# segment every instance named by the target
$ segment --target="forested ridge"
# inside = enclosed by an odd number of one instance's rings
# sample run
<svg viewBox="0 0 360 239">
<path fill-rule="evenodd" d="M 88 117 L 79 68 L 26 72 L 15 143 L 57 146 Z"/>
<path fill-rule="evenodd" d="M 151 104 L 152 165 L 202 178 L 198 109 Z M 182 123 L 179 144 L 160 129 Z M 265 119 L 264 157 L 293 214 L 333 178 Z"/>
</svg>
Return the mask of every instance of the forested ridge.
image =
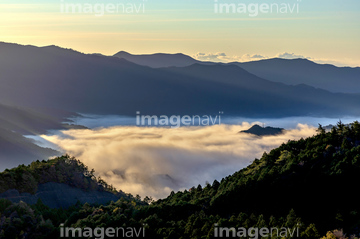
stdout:
<svg viewBox="0 0 360 239">
<path fill-rule="evenodd" d="M 20 192 L 35 193 L 39 184 L 50 182 L 63 183 L 78 188 L 86 190 L 104 190 L 112 192 L 117 192 L 115 188 L 111 185 L 109 185 L 99 177 L 94 176 L 94 169 L 91 170 L 80 161 L 68 155 L 48 160 L 39 161 L 39 160 L 32 162 L 29 166 L 21 165 L 12 169 L 6 169 L 4 172 L 0 173 L 0 194 L 10 189 L 16 189 Z"/>
<path fill-rule="evenodd" d="M 0 200 L 0 238 L 58 238 L 60 222 L 72 227 L 146 227 L 146 238 L 214 238 L 214 225 L 239 228 L 261 227 L 276 227 L 299 228 L 301 238 L 340 238 L 341 228 L 346 236 L 359 235 L 360 215 L 360 206 L 357 194 L 359 182 L 360 166 L 360 125 L 357 121 L 347 126 L 339 122 L 329 133 L 320 125 L 316 136 L 294 141 L 290 141 L 256 159 L 247 167 L 223 179 L 204 186 L 199 185 L 188 190 L 171 193 L 167 198 L 155 201 L 148 197 L 143 200 L 138 196 L 134 197 L 127 194 L 116 202 L 112 202 L 107 205 L 76 205 L 67 209 L 51 209 L 39 202 L 33 206 L 22 203 L 12 203 L 4 199 Z M 37 174 L 39 168 L 50 167 L 57 160 L 69 160 L 69 155 L 52 161 L 35 162 L 32 170 L 31 165 L 5 171 L 0 174 L 0 182 L 1 188 L 17 187 L 24 191 L 34 191 L 33 186 L 23 185 L 24 177 L 18 175 L 32 175 L 36 183 L 41 183 L 44 177 Z M 83 177 L 98 183 L 93 171 L 89 170 L 77 160 L 71 159 L 85 172 L 92 173 Z M 107 190 L 119 193 L 111 186 L 102 186 Z M 59 170 L 62 163 L 56 164 L 54 173 Z M 78 186 L 88 190 L 81 182 Z M 15 173 L 21 169 L 22 173 Z M 11 179 L 12 184 L 6 182 Z"/>
</svg>

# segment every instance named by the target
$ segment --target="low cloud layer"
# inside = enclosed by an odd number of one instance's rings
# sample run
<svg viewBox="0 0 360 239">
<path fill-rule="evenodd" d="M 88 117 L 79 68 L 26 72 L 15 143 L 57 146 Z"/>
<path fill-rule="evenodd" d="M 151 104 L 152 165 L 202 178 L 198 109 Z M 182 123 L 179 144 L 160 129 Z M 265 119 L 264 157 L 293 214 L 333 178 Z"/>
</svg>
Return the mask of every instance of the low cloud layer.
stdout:
<svg viewBox="0 0 360 239">
<path fill-rule="evenodd" d="M 297 139 L 315 134 L 315 128 L 300 124 L 296 129 L 286 131 L 285 135 L 271 136 L 261 138 L 238 132 L 250 128 L 249 122 L 241 125 L 218 125 L 207 127 L 181 127 L 176 129 L 124 126 L 90 130 L 73 130 L 63 131 L 60 135 L 42 136 L 47 140 L 59 146 L 65 152 L 78 158 L 91 168 L 95 169 L 97 174 L 117 188 L 134 195 L 138 194 L 143 197 L 147 195 L 156 198 L 166 197 L 172 190 L 176 191 L 190 188 L 199 184 L 204 185 L 206 181 L 212 183 L 215 178 L 219 180 L 246 166 L 256 158 L 260 158 L 263 152 L 275 148 L 290 139 Z"/>
<path fill-rule="evenodd" d="M 198 53 L 193 56 L 196 59 L 201 61 L 224 62 L 222 63 L 237 62 L 242 62 L 257 61 L 267 59 L 277 58 L 290 59 L 307 59 L 315 62 L 321 64 L 330 64 L 341 67 L 345 66 L 358 67 L 359 63 L 351 59 L 335 60 L 337 59 L 314 58 L 301 55 L 293 53 L 285 52 L 276 54 L 275 56 L 269 56 L 258 54 L 245 54 L 241 56 L 233 55 L 235 56 L 229 56 L 225 53 Z"/>
<path fill-rule="evenodd" d="M 311 59 L 310 57 L 306 57 L 302 55 L 298 55 L 294 53 L 283 52 L 285 53 L 280 53 L 276 55 L 277 58 L 290 59 L 300 59 L 298 58 L 305 59 Z"/>
<path fill-rule="evenodd" d="M 193 57 L 198 60 L 203 61 L 221 62 L 229 62 L 229 57 L 224 53 L 220 53 L 220 52 L 218 53 L 198 53 L 194 56 Z"/>
<path fill-rule="evenodd" d="M 197 54 L 193 56 L 196 59 L 202 61 L 222 62 L 224 63 L 233 62 L 241 62 L 254 61 L 264 59 L 268 59 L 268 57 L 257 54 L 249 55 L 251 54 L 246 54 L 242 56 L 229 56 L 224 53 L 197 53 Z"/>
</svg>

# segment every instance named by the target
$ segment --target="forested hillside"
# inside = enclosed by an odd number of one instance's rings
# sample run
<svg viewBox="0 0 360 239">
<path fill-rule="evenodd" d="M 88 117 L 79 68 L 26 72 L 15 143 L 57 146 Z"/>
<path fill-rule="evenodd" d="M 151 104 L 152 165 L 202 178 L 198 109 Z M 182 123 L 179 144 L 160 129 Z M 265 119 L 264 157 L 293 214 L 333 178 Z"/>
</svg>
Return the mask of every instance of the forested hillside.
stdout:
<svg viewBox="0 0 360 239">
<path fill-rule="evenodd" d="M 78 160 L 67 155 L 59 157 L 45 161 L 36 161 L 27 166 L 21 165 L 13 169 L 6 169 L 4 172 L 0 173 L 0 194 L 10 189 L 16 189 L 20 192 L 35 193 L 39 184 L 43 184 L 48 182 L 63 183 L 68 185 L 74 187 L 86 190 L 106 190 L 112 192 L 116 192 L 116 189 L 112 185 L 108 185 L 105 181 L 100 178 L 97 178 L 94 174 L 94 170 L 89 170 L 88 167 Z"/>
</svg>

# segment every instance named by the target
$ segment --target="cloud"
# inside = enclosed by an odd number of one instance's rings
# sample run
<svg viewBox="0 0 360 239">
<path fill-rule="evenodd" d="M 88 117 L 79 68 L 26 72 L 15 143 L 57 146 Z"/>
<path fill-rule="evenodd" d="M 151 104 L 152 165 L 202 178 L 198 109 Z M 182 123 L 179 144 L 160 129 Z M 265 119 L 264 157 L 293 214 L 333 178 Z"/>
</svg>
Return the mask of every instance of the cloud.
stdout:
<svg viewBox="0 0 360 239">
<path fill-rule="evenodd" d="M 193 56 L 192 57 L 198 60 L 203 61 L 224 62 L 222 63 L 235 62 L 243 62 L 260 60 L 264 59 L 268 59 L 268 57 L 258 54 L 246 54 L 242 56 L 238 56 L 234 55 L 235 56 L 229 56 L 224 53 L 198 53 Z"/>
<path fill-rule="evenodd" d="M 229 56 L 224 53 L 197 53 L 192 57 L 196 59 L 202 61 L 208 61 L 228 63 L 231 62 L 243 62 L 256 61 L 260 60 L 276 58 L 291 59 L 307 59 L 320 64 L 331 64 L 336 66 L 341 67 L 347 66 L 356 67 L 360 66 L 357 60 L 349 59 L 341 59 L 343 60 L 336 59 L 314 58 L 292 53 L 286 52 L 282 52 L 284 53 L 279 53 L 274 56 L 269 56 L 258 54 L 245 54 L 241 56 Z"/>
<path fill-rule="evenodd" d="M 246 61 L 257 60 L 266 59 L 267 57 L 257 54 L 249 55 L 251 54 L 246 54 L 242 56 L 229 56 L 224 53 L 198 53 L 192 57 L 194 58 L 201 61 L 205 61 L 222 62 L 226 63 L 229 62 L 235 62 L 237 61 L 242 62 Z"/>
<path fill-rule="evenodd" d="M 317 63 L 322 64 L 329 64 L 334 65 L 340 67 L 360 67 L 360 65 L 358 61 L 351 59 L 345 59 L 341 61 L 342 60 L 328 59 L 316 59 L 308 58 L 311 60 Z"/>
<path fill-rule="evenodd" d="M 307 57 L 302 55 L 298 55 L 294 53 L 293 53 L 283 52 L 285 53 L 280 53 L 275 56 L 275 57 L 279 58 L 288 59 L 300 59 L 298 58 L 310 60 L 319 64 L 329 64 L 334 65 L 340 67 L 350 66 L 355 67 L 359 66 L 359 63 L 356 61 L 349 59 L 337 60 L 333 59 L 317 58 Z"/>
<path fill-rule="evenodd" d="M 225 53 L 198 53 L 192 57 L 196 58 L 195 59 L 202 61 L 207 61 L 222 62 L 227 61 L 227 57 L 228 58 Z"/>
<path fill-rule="evenodd" d="M 260 59 L 267 58 L 263 56 L 258 54 L 253 54 L 255 55 L 251 55 L 250 58 L 255 59 Z"/>
<path fill-rule="evenodd" d="M 259 60 L 268 59 L 268 58 L 269 57 L 258 54 L 254 54 L 250 55 L 251 54 L 246 54 L 242 56 L 238 61 L 240 62 L 255 61 Z"/>
<path fill-rule="evenodd" d="M 280 53 L 276 55 L 277 58 L 290 59 L 300 59 L 298 58 L 305 59 L 311 59 L 310 57 L 306 57 L 302 55 L 296 55 L 295 53 L 291 53 L 285 52 L 284 53 Z"/>
<path fill-rule="evenodd" d="M 315 134 L 315 128 L 304 125 L 300 125 L 295 129 L 288 131 L 283 135 L 259 138 L 246 134 L 237 133 L 250 127 L 250 123 L 244 123 L 240 125 L 218 125 L 206 127 L 181 127 L 176 129 L 164 128 L 155 128 L 128 126 L 121 126 L 91 130 L 73 130 L 63 131 L 61 135 L 42 136 L 47 140 L 57 145 L 65 152 L 78 158 L 91 168 L 95 169 L 97 174 L 115 187 L 128 193 L 151 196 L 155 198 L 163 198 L 173 191 L 188 189 L 199 184 L 204 185 L 206 181 L 212 183 L 214 179 L 219 180 L 245 167 L 256 158 L 260 158 L 264 151 L 277 147 L 289 139 L 297 139 Z"/>
</svg>

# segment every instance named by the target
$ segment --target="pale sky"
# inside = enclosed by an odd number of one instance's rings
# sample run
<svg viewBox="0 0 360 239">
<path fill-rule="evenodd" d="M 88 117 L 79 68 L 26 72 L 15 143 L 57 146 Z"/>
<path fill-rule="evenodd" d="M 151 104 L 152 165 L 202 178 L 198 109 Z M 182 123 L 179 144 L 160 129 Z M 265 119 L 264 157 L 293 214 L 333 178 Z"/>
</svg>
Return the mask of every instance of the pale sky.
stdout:
<svg viewBox="0 0 360 239">
<path fill-rule="evenodd" d="M 168 53 L 182 53 L 201 59 L 209 59 L 221 61 L 240 61 L 290 55 L 294 53 L 293 57 L 304 56 L 318 62 L 331 63 L 338 65 L 360 66 L 360 0 L 216 0 L 167 0 L 20 0 L 0 0 L 0 41 L 40 46 L 55 45 L 88 53 L 101 53 L 107 55 L 112 55 L 121 50 L 135 54 L 163 52 Z M 258 11 L 256 16 L 255 7 L 248 4 L 286 4 L 286 13 L 275 12 L 269 13 Z M 247 12 L 223 13 L 215 13 L 216 4 L 232 4 L 244 6 Z M 75 13 L 65 13 L 60 10 L 66 8 L 66 4 L 79 4 L 83 13 L 77 8 Z M 111 6 L 121 6 L 122 3 L 132 13 L 116 12 Z M 102 6 L 111 9 L 102 13 Z"/>
</svg>

